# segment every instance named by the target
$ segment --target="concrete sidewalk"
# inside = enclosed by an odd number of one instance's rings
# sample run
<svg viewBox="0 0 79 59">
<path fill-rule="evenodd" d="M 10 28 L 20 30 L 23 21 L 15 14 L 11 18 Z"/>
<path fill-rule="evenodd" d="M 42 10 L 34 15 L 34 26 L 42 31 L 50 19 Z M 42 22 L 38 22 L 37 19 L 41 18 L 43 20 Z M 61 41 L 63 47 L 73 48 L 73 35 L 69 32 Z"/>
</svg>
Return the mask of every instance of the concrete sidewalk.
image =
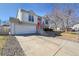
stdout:
<svg viewBox="0 0 79 59">
<path fill-rule="evenodd" d="M 38 36 L 32 35 L 34 36 L 15 36 L 16 38 L 19 42 L 26 55 L 31 56 L 56 56 L 56 55 L 60 56 L 58 55 L 63 56 L 67 56 L 65 55 L 69 56 L 73 56 L 71 55 L 75 56 L 79 55 L 79 43 L 66 40 L 64 40 L 56 38 L 43 36 Z"/>
</svg>

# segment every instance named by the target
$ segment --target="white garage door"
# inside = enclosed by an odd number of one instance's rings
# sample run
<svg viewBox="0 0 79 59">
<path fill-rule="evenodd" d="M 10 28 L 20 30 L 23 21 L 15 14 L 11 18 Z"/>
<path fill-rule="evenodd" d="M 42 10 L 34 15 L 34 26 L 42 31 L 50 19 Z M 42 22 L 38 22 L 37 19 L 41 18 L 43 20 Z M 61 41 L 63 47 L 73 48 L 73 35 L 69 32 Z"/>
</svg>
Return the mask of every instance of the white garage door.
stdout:
<svg viewBox="0 0 79 59">
<path fill-rule="evenodd" d="M 20 24 L 22 25 L 16 25 L 15 28 L 15 34 L 27 34 L 36 33 L 36 26 L 32 25 L 24 25 Z"/>
</svg>

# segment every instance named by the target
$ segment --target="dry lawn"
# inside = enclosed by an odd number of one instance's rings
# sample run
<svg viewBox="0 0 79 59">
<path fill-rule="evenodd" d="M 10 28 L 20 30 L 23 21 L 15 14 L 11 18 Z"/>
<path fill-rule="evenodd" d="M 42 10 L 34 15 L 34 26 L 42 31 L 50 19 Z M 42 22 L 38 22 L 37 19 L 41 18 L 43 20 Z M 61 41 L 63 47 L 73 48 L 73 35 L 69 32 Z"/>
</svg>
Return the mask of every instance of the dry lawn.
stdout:
<svg viewBox="0 0 79 59">
<path fill-rule="evenodd" d="M 63 35 L 59 37 L 61 38 L 70 40 L 77 41 L 78 43 L 79 39 L 79 35 L 74 32 L 65 32 L 60 34 Z"/>
<path fill-rule="evenodd" d="M 0 36 L 0 55 L 2 50 L 2 49 L 4 46 L 6 42 L 9 37 L 7 36 Z"/>
</svg>

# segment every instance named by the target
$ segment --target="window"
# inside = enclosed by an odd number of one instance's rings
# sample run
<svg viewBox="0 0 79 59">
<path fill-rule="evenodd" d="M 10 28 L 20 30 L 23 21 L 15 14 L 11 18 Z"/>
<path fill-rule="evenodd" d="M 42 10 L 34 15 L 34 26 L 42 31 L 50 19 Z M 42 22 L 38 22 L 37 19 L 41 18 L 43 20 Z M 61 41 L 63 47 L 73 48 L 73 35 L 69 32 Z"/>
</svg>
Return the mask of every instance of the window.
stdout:
<svg viewBox="0 0 79 59">
<path fill-rule="evenodd" d="M 34 17 L 32 15 L 32 22 L 34 22 Z"/>
<path fill-rule="evenodd" d="M 48 24 L 48 21 L 46 19 L 45 23 Z"/>
<path fill-rule="evenodd" d="M 29 21 L 35 22 L 34 21 L 34 16 L 30 15 L 29 16 Z"/>
<path fill-rule="evenodd" d="M 29 15 L 29 21 L 31 21 L 31 15 Z"/>
</svg>

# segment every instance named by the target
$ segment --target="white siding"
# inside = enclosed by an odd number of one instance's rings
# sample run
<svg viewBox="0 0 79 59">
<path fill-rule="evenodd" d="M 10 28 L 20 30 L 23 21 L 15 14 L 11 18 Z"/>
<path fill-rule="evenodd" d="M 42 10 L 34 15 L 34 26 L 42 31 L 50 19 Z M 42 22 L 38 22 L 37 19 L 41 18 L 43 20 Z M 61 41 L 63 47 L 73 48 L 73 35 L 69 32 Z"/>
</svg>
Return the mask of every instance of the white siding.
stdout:
<svg viewBox="0 0 79 59">
<path fill-rule="evenodd" d="M 18 11 L 17 17 L 21 22 L 22 20 L 22 13 L 20 8 Z"/>
<path fill-rule="evenodd" d="M 37 22 L 37 16 L 35 15 L 33 15 L 34 19 L 34 22 L 30 22 L 29 19 L 29 17 L 30 13 L 22 12 L 22 18 L 24 22 L 33 23 L 31 24 L 36 24 Z"/>
<path fill-rule="evenodd" d="M 19 24 L 15 25 L 15 34 L 27 34 L 36 33 L 36 26 L 32 25 L 21 25 L 23 24 L 19 25 L 17 25 Z"/>
<path fill-rule="evenodd" d="M 38 16 L 34 16 L 34 23 L 37 24 Z"/>
<path fill-rule="evenodd" d="M 14 23 L 11 23 L 10 26 L 10 33 L 13 34 L 14 34 Z"/>
<path fill-rule="evenodd" d="M 28 19 L 29 13 L 23 12 L 22 13 L 22 20 L 25 22 L 30 22 L 28 21 L 29 17 Z"/>
<path fill-rule="evenodd" d="M 45 24 L 45 19 L 43 17 L 42 19 L 42 24 L 44 22 Z"/>
<path fill-rule="evenodd" d="M 79 24 L 77 24 L 73 26 L 72 29 L 77 30 L 79 30 Z"/>
<path fill-rule="evenodd" d="M 35 24 L 37 23 L 37 18 L 39 17 L 31 13 L 21 11 L 21 9 L 19 9 L 17 16 L 17 18 L 21 21 L 30 23 Z M 29 19 L 29 14 L 33 15 L 34 17 L 34 22 L 30 22 Z"/>
</svg>

